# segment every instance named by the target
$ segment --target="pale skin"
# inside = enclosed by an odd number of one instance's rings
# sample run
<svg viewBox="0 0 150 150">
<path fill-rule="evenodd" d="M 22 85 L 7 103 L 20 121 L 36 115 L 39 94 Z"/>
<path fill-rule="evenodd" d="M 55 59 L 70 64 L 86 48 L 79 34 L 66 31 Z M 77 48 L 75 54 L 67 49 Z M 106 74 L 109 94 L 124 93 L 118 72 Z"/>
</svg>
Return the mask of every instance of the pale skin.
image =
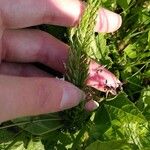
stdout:
<svg viewBox="0 0 150 150">
<path fill-rule="evenodd" d="M 67 62 L 69 46 L 50 35 L 42 31 L 30 29 L 25 29 L 23 28 L 41 24 L 50 24 L 70 27 L 78 24 L 84 10 L 84 5 L 77 0 L 6 0 L 0 0 L 0 61 L 1 59 L 0 71 L 0 122 L 2 122 L 19 117 L 43 114 L 53 112 L 57 112 L 78 105 L 81 99 L 84 100 L 84 93 L 76 87 L 70 83 L 51 77 L 45 72 L 31 65 L 30 62 L 40 62 L 60 72 L 64 72 L 64 66 L 63 64 Z M 118 15 L 105 9 L 100 9 L 95 30 L 98 32 L 115 32 L 121 25 L 121 17 Z M 88 110 L 92 110 L 96 108 L 95 102 L 93 100 L 87 103 L 85 107 Z"/>
</svg>

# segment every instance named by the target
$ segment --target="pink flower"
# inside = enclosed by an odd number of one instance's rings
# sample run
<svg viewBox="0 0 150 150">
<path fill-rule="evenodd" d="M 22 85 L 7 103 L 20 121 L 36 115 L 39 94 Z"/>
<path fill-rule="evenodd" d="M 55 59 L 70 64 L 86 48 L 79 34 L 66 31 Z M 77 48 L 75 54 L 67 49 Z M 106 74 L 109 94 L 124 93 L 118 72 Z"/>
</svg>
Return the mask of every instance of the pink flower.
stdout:
<svg viewBox="0 0 150 150">
<path fill-rule="evenodd" d="M 87 80 L 86 81 L 87 85 L 92 87 L 103 92 L 106 92 L 106 94 L 110 93 L 114 95 L 118 94 L 117 93 L 117 89 L 119 88 L 120 89 L 122 88 L 122 84 L 117 78 L 116 76 L 109 71 L 102 65 L 99 64 L 92 60 L 90 63 L 89 70 L 89 75 Z"/>
</svg>

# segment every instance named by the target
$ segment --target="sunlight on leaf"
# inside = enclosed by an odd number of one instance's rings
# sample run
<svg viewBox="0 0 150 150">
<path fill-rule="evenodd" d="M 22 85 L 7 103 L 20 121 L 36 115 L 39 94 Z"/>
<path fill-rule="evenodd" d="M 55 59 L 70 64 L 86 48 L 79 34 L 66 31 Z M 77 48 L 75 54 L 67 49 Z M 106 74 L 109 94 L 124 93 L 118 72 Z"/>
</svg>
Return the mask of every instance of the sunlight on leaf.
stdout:
<svg viewBox="0 0 150 150">
<path fill-rule="evenodd" d="M 133 45 L 129 44 L 124 50 L 128 57 L 132 59 L 137 57 L 136 49 L 136 45 Z"/>
<path fill-rule="evenodd" d="M 27 147 L 27 150 L 45 150 L 44 146 L 41 141 L 41 140 L 37 138 L 35 139 L 31 139 Z"/>
<path fill-rule="evenodd" d="M 143 139 L 147 139 L 150 140 L 150 137 L 148 137 L 149 132 L 148 127 L 148 123 L 146 119 L 143 114 L 139 110 L 132 102 L 128 100 L 127 96 L 123 93 L 120 93 L 116 99 L 112 101 L 106 102 L 105 105 L 106 108 L 109 113 L 111 120 L 112 127 L 105 133 L 105 138 L 121 139 L 123 138 L 129 140 L 127 141 L 133 144 L 136 144 L 138 147 L 140 149 L 144 147 L 143 143 Z"/>
<path fill-rule="evenodd" d="M 124 140 L 113 141 L 103 142 L 96 140 L 98 141 L 96 141 L 88 146 L 85 150 L 131 150 L 130 147 L 131 149 L 131 145 L 129 144 Z"/>
<path fill-rule="evenodd" d="M 26 150 L 24 146 L 24 145 L 23 141 L 19 141 L 15 143 L 11 148 L 11 150 Z"/>
</svg>

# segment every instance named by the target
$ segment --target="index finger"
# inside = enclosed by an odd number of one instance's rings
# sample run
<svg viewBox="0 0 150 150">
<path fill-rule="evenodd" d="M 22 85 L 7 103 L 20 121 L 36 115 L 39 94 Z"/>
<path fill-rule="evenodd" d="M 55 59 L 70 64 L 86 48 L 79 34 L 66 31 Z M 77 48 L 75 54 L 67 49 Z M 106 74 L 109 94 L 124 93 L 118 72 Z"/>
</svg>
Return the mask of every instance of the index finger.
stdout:
<svg viewBox="0 0 150 150">
<path fill-rule="evenodd" d="M 6 0 L 0 0 L 0 22 L 2 19 L 2 25 L 6 28 L 22 28 L 36 25 L 41 24 L 52 24 L 64 26 L 73 26 L 77 23 L 79 19 L 81 14 L 82 14 L 83 6 L 79 0 L 30 0 L 12 0 L 14 1 Z"/>
</svg>

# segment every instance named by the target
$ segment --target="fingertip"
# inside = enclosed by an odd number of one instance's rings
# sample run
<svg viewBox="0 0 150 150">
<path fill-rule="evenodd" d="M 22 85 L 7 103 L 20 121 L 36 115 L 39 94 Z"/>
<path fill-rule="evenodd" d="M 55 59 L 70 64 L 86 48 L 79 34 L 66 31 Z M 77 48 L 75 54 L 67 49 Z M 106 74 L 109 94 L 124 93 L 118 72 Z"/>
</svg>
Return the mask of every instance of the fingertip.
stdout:
<svg viewBox="0 0 150 150">
<path fill-rule="evenodd" d="M 118 14 L 115 13 L 104 8 L 100 8 L 100 10 L 99 10 L 96 24 L 95 28 L 95 32 L 101 32 L 108 33 L 113 32 L 117 30 L 121 27 L 122 21 L 122 17 Z"/>
<path fill-rule="evenodd" d="M 83 15 L 86 5 L 87 4 L 83 1 L 78 0 L 74 0 L 71 2 L 75 2 L 75 3 L 72 8 L 70 6 L 70 9 L 69 14 L 73 16 L 70 18 L 73 18 L 72 23 L 71 22 L 70 26 L 74 26 L 78 25 Z M 73 10 L 75 11 L 72 11 Z"/>
<path fill-rule="evenodd" d="M 88 111 L 92 111 L 98 108 L 99 107 L 99 103 L 93 100 L 88 101 L 85 105 L 85 109 Z"/>
<path fill-rule="evenodd" d="M 79 23 L 80 19 L 82 16 L 85 6 L 83 2 L 79 0 L 61 0 L 63 1 L 57 0 L 53 0 L 53 5 L 57 6 L 58 8 L 58 9 L 57 11 L 55 7 L 52 8 L 54 9 L 53 12 L 57 13 L 55 14 L 60 14 L 57 17 L 57 22 L 51 21 L 53 25 L 54 24 L 63 26 L 67 26 L 71 27 L 77 25 Z"/>
<path fill-rule="evenodd" d="M 85 98 L 85 96 L 84 92 L 79 89 L 73 85 L 69 83 L 68 84 L 67 83 L 63 89 L 63 93 L 60 105 L 60 109 L 63 110 L 71 108 L 79 104 L 81 100 L 82 102 Z"/>
<path fill-rule="evenodd" d="M 40 93 L 38 97 L 40 96 L 39 103 L 38 101 L 38 106 L 36 106 L 36 108 L 35 115 L 36 113 L 37 112 L 41 112 L 43 115 L 43 113 L 56 112 L 63 111 L 63 110 L 71 108 L 79 104 L 80 102 L 80 101 L 84 100 L 85 95 L 83 91 L 82 91 L 78 88 L 72 84 L 66 81 L 56 78 L 44 78 L 46 79 L 41 78 L 41 82 L 42 83 L 38 84 L 38 92 L 36 93 Z M 37 82 L 39 82 L 38 80 Z M 42 104 L 42 108 L 41 106 Z"/>
</svg>

